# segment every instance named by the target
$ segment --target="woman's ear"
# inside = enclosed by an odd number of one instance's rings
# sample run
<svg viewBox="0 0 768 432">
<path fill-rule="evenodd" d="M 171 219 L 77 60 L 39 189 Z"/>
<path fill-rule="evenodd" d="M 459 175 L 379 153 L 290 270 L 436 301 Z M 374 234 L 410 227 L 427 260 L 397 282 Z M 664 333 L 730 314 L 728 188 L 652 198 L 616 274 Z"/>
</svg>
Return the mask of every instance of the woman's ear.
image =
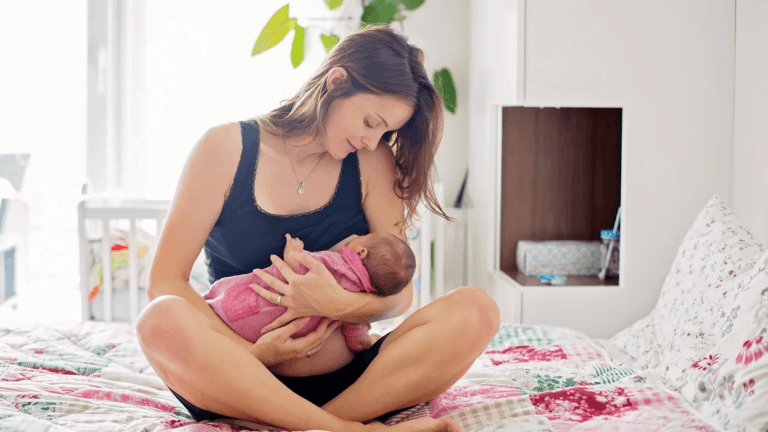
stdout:
<svg viewBox="0 0 768 432">
<path fill-rule="evenodd" d="M 335 67 L 328 72 L 327 81 L 327 85 L 329 90 L 340 83 L 347 79 L 347 74 L 346 70 L 342 67 Z"/>
<path fill-rule="evenodd" d="M 366 248 L 362 248 L 358 253 L 361 259 L 363 260 L 367 257 L 368 251 Z"/>
</svg>

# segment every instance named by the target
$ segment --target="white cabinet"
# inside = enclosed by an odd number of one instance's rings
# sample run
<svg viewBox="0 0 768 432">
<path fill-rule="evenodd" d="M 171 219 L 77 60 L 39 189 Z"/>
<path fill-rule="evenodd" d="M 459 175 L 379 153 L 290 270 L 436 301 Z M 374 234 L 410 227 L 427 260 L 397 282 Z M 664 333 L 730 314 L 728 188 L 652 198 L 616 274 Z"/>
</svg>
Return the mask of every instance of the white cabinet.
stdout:
<svg viewBox="0 0 768 432">
<path fill-rule="evenodd" d="M 647 313 L 653 307 L 678 246 L 692 220 L 712 195 L 719 194 L 727 204 L 732 200 L 733 167 L 735 0 L 704 2 L 697 0 L 645 0 L 641 2 L 626 0 L 473 0 L 470 27 L 470 126 L 468 199 L 469 203 L 469 284 L 481 286 L 494 294 L 506 321 L 520 319 L 523 323 L 567 325 L 599 337 L 609 336 Z M 499 115 L 501 105 L 539 107 L 622 107 L 622 259 L 620 287 L 520 288 L 498 276 L 497 266 L 500 122 Z M 507 304 L 514 297 L 509 290 L 520 294 L 519 304 Z"/>
<path fill-rule="evenodd" d="M 490 102 L 496 105 L 521 105 L 524 101 L 524 93 L 525 33 L 525 0 L 490 0 L 488 6 L 489 23 L 487 27 L 488 35 L 488 68 L 490 72 L 489 77 L 488 96 Z"/>
</svg>

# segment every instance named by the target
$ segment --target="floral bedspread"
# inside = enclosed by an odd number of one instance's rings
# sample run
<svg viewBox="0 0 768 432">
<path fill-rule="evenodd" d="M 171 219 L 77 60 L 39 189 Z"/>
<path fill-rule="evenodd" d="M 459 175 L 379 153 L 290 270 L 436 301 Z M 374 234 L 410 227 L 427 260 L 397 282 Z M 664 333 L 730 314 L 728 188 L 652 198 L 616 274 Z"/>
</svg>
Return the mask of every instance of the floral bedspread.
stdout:
<svg viewBox="0 0 768 432">
<path fill-rule="evenodd" d="M 643 374 L 610 360 L 604 351 L 582 334 L 563 327 L 503 325 L 499 333 L 464 377 L 442 395 L 390 419 L 389 424 L 420 417 L 450 415 L 461 423 L 463 431 L 636 431 L 712 431 L 716 430 L 688 408 L 677 395 L 650 383 Z M 156 376 L 141 352 L 133 330 L 128 324 L 89 322 L 52 326 L 0 323 L 0 432 L 33 431 L 239 431 L 261 429 L 255 423 L 196 423 Z"/>
</svg>

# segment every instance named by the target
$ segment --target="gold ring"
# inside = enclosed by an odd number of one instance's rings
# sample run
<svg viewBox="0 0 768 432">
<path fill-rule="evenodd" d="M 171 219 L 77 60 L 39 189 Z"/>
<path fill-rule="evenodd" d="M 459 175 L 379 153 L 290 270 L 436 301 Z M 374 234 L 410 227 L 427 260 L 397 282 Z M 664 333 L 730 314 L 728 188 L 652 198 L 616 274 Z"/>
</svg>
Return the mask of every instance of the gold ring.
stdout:
<svg viewBox="0 0 768 432">
<path fill-rule="evenodd" d="M 277 299 L 278 306 L 279 305 L 281 305 L 281 301 L 282 295 L 279 295 Z"/>
</svg>

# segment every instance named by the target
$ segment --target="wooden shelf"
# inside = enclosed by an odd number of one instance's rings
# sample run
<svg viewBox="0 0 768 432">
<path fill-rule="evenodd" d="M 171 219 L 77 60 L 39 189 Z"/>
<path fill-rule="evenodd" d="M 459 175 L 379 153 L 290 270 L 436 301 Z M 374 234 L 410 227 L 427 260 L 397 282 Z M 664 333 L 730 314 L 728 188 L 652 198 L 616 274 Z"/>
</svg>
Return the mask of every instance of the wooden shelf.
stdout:
<svg viewBox="0 0 768 432">
<path fill-rule="evenodd" d="M 517 251 L 519 240 L 545 241 L 550 240 L 599 241 L 601 229 L 609 229 L 614 225 L 617 211 L 621 203 L 621 154 L 622 108 L 586 108 L 582 107 L 540 108 L 514 106 L 502 108 L 501 190 L 498 258 L 501 270 L 521 286 L 554 286 L 542 283 L 538 277 L 524 275 L 517 267 Z M 619 286 L 619 279 L 615 276 L 601 280 L 596 276 L 568 276 L 565 286 Z"/>
<path fill-rule="evenodd" d="M 560 285 L 563 286 L 619 286 L 619 280 L 618 276 L 606 276 L 605 280 L 601 280 L 596 276 L 568 276 L 567 278 L 566 285 Z M 523 272 L 516 269 L 508 268 L 502 268 L 502 271 L 519 284 L 524 287 L 535 286 L 557 287 L 558 285 L 545 284 L 536 276 L 526 276 Z"/>
</svg>

